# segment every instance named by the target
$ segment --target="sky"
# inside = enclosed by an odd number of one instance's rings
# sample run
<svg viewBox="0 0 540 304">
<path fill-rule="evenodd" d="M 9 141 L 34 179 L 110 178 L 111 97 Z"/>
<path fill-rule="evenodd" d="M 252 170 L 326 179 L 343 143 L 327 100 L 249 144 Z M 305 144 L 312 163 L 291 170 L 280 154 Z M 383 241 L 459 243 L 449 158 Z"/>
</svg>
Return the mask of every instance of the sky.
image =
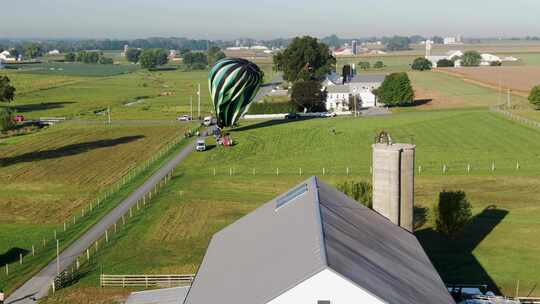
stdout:
<svg viewBox="0 0 540 304">
<path fill-rule="evenodd" d="M 200 39 L 226 39 L 247 38 L 262 39 L 287 38 L 301 35 L 326 36 L 332 34 L 351 38 L 390 35 L 440 35 L 445 36 L 461 34 L 465 37 L 489 37 L 540 36 L 540 0 L 457 0 L 449 1 L 427 0 L 276 0 L 59 0 L 17 0 L 3 2 L 0 29 L 0 38 L 109 38 L 126 39 L 152 37 L 184 37 Z"/>
</svg>

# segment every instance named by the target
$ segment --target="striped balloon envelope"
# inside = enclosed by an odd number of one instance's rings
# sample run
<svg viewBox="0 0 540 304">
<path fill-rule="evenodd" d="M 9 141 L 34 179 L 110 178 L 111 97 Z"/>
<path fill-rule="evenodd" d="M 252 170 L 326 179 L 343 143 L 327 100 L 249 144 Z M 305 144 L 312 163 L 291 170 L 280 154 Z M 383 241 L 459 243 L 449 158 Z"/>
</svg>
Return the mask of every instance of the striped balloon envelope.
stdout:
<svg viewBox="0 0 540 304">
<path fill-rule="evenodd" d="M 264 74 L 257 65 L 245 59 L 231 58 L 226 58 L 217 62 L 210 72 L 209 77 L 209 87 L 219 128 L 234 126 L 246 111 L 256 95 L 263 80 Z"/>
</svg>

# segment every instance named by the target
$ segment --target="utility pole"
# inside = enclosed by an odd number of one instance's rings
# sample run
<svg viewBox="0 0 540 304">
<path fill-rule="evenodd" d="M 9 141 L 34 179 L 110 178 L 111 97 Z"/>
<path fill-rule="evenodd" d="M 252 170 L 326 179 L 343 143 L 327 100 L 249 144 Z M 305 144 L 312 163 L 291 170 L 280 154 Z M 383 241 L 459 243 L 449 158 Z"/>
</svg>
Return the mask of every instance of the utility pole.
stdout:
<svg viewBox="0 0 540 304">
<path fill-rule="evenodd" d="M 56 245 L 57 257 L 57 275 L 60 274 L 60 266 L 59 249 L 59 240 L 57 239 Z"/>
<path fill-rule="evenodd" d="M 190 116 L 192 120 L 193 118 L 193 107 L 192 102 L 193 102 L 192 98 L 193 99 L 191 95 L 190 97 Z"/>
<path fill-rule="evenodd" d="M 198 99 L 198 119 L 201 120 L 201 86 L 199 82 L 198 87 L 198 93 L 197 91 Z"/>
</svg>

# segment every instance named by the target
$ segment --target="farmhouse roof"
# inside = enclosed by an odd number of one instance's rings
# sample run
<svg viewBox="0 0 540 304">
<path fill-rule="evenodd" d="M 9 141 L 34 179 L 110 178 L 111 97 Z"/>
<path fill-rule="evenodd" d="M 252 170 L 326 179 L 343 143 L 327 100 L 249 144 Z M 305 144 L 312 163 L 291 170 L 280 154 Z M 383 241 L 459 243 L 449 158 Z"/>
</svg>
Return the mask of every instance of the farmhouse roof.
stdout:
<svg viewBox="0 0 540 304">
<path fill-rule="evenodd" d="M 385 80 L 386 76 L 387 75 L 376 75 L 364 74 L 360 74 L 362 75 L 357 75 L 353 77 L 350 81 L 350 83 L 381 83 Z"/>
<path fill-rule="evenodd" d="M 347 85 L 335 85 L 333 86 L 328 86 L 327 88 L 327 92 L 330 93 L 350 93 L 351 90 L 349 86 Z"/>
<path fill-rule="evenodd" d="M 454 303 L 437 273 L 414 235 L 392 223 L 384 217 L 352 200 L 342 193 L 313 177 L 303 182 L 288 192 L 267 203 L 214 235 L 192 286 L 185 300 L 185 304 L 227 303 L 244 304 L 265 304 L 322 270 L 331 268 L 358 286 L 388 303 L 399 304 L 436 303 L 441 304 Z"/>
</svg>

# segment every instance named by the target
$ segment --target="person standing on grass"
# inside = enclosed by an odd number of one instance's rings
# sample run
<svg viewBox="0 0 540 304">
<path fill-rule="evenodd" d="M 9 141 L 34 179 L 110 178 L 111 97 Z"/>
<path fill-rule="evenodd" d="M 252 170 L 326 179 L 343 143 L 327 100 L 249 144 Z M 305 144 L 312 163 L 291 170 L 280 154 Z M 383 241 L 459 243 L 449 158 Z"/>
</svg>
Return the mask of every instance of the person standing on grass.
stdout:
<svg viewBox="0 0 540 304">
<path fill-rule="evenodd" d="M 5 298 L 5 296 L 3 290 L 0 290 L 0 304 L 4 304 Z"/>
</svg>

